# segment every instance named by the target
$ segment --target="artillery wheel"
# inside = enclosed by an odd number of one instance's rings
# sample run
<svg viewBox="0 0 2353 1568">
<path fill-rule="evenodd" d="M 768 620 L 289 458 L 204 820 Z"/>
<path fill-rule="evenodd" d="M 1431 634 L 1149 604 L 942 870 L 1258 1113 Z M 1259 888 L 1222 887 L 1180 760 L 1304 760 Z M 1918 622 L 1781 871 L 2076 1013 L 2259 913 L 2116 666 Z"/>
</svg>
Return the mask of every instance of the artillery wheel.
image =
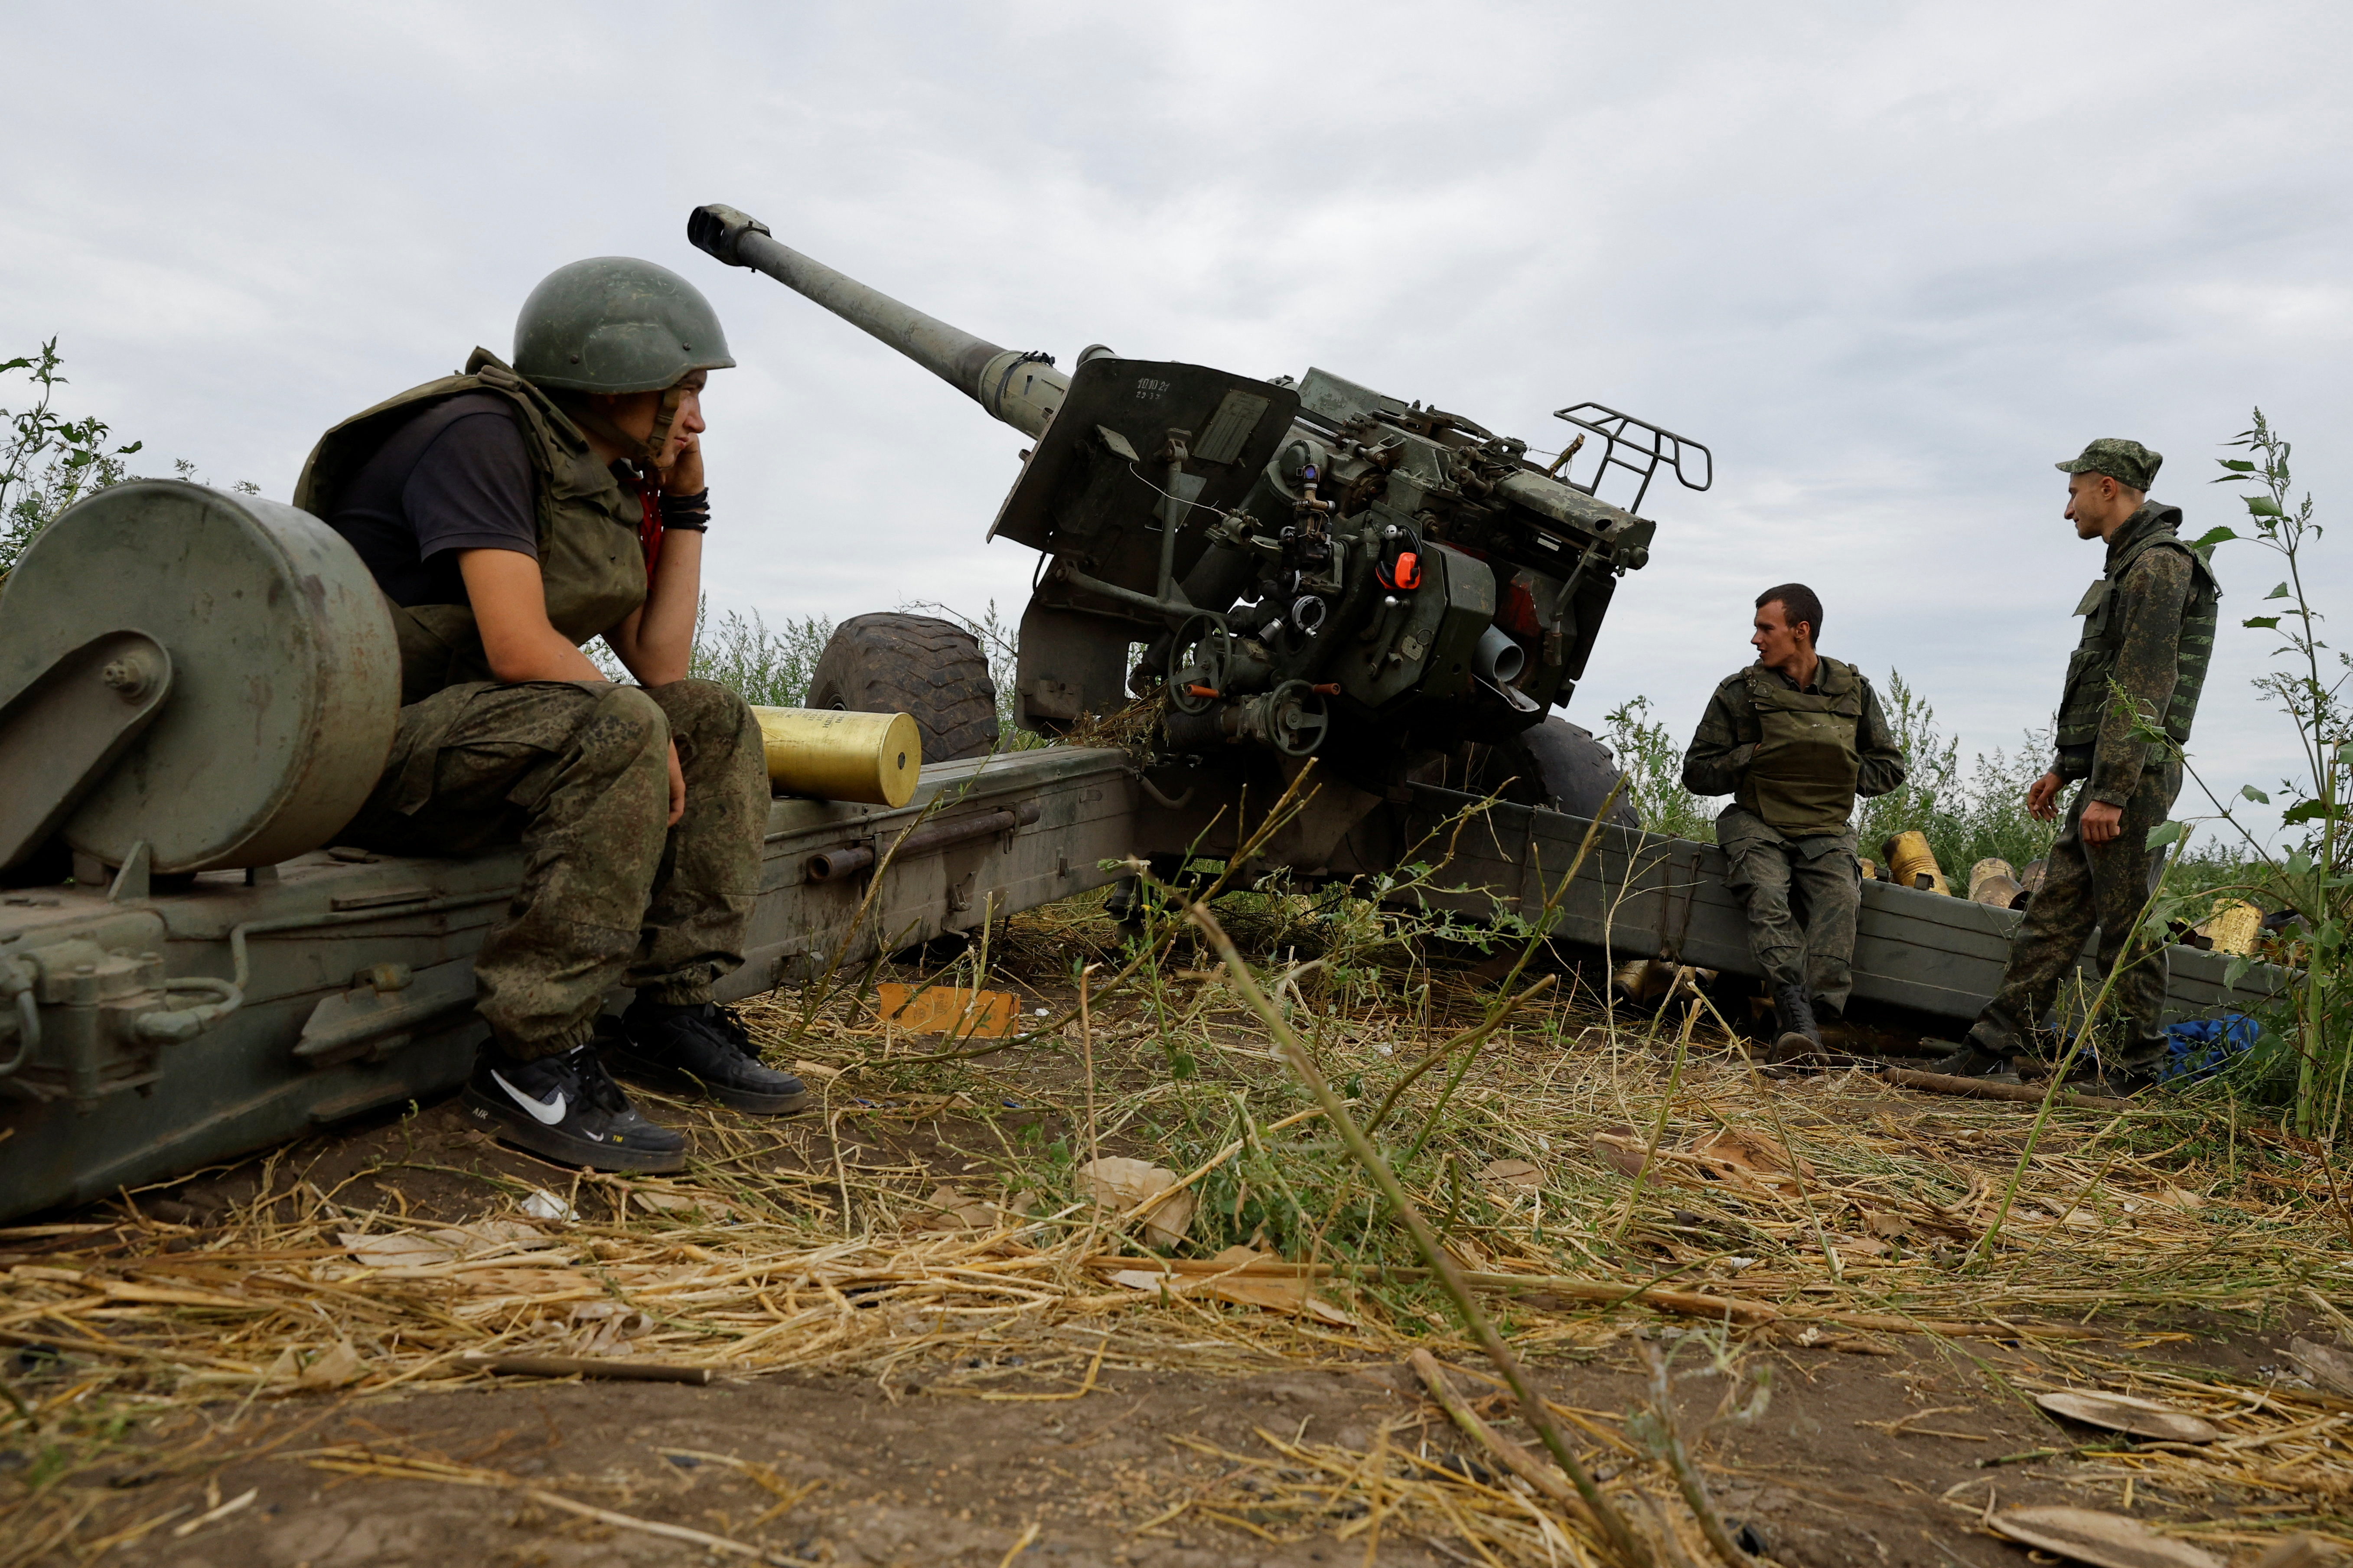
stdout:
<svg viewBox="0 0 2353 1568">
<path fill-rule="evenodd" d="M 875 613 L 850 617 L 838 626 L 812 670 L 807 707 L 874 712 L 906 711 L 922 732 L 923 760 L 928 763 L 986 756 L 998 741 L 997 693 L 985 654 L 971 631 L 942 619 L 898 613 Z"/>
<path fill-rule="evenodd" d="M 1469 788 L 1482 794 L 1502 787 L 1511 779 L 1504 797 L 1517 804 L 1537 805 L 1590 819 L 1599 809 L 1621 774 L 1609 749 L 1586 730 L 1557 717 L 1550 717 L 1507 741 L 1493 745 L 1477 747 Z M 1639 828 L 1641 821 L 1632 804 L 1622 795 L 1607 820 L 1616 826 Z"/>
</svg>

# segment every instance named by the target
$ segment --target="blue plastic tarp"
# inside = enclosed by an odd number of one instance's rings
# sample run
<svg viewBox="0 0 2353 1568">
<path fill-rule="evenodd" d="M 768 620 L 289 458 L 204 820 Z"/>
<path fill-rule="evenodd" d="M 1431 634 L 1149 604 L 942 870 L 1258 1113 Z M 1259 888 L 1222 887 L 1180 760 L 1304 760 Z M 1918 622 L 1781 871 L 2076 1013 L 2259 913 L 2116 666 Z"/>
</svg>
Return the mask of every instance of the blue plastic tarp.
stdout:
<svg viewBox="0 0 2353 1568">
<path fill-rule="evenodd" d="M 2196 1081 L 2214 1075 L 2236 1057 L 2253 1048 L 2261 1036 L 2261 1026 L 2255 1018 L 2242 1014 L 2227 1013 L 2214 1018 L 2186 1020 L 2166 1028 L 2169 1055 L 2158 1076 L 2162 1081 Z"/>
</svg>

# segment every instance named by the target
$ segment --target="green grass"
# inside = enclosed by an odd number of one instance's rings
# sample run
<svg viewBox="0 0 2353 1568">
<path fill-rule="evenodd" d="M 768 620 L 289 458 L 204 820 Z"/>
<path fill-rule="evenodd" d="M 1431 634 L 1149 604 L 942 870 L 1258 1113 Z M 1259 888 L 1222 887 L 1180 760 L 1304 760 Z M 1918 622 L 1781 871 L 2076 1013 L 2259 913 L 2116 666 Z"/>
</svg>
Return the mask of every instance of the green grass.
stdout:
<svg viewBox="0 0 2353 1568">
<path fill-rule="evenodd" d="M 706 612 L 698 627 L 690 671 L 692 676 L 725 684 L 755 706 L 797 707 L 804 704 L 814 667 L 834 630 L 833 622 L 821 616 L 786 617 L 772 626 L 758 611 L 729 611 L 713 619 Z"/>
</svg>

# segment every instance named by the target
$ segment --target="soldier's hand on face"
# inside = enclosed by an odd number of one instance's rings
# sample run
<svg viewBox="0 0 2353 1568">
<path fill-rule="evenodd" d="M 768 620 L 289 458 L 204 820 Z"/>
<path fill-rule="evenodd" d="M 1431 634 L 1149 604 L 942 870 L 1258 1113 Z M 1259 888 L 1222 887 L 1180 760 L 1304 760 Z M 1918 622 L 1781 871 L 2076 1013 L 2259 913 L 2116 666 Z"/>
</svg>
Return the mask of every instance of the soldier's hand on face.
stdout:
<svg viewBox="0 0 2353 1568">
<path fill-rule="evenodd" d="M 2117 837 L 2120 831 L 2121 807 L 2103 802 L 2092 801 L 2085 804 L 2079 820 L 2080 836 L 2087 844 L 2105 844 Z"/>
<path fill-rule="evenodd" d="M 686 800 L 686 786 L 677 749 L 673 741 L 669 746 L 667 757 L 670 804 L 666 824 L 675 826 L 681 818 Z"/>
<path fill-rule="evenodd" d="M 707 489 L 699 434 L 687 436 L 669 466 L 661 470 L 662 489 L 673 495 L 695 495 Z"/>
<path fill-rule="evenodd" d="M 2038 820 L 2050 821 L 2054 819 L 2058 813 L 2057 798 L 2064 784 L 2055 772 L 2047 772 L 2031 785 L 2026 797 L 2026 807 L 2031 816 Z"/>
</svg>

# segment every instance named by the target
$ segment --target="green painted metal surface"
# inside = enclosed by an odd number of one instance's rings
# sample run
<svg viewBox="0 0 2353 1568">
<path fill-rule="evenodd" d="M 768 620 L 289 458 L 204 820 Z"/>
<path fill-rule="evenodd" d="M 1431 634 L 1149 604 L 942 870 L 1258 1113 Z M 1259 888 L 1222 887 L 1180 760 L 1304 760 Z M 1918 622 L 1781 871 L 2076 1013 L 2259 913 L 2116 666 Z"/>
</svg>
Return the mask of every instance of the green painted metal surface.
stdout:
<svg viewBox="0 0 2353 1568">
<path fill-rule="evenodd" d="M 1752 977 L 1759 973 L 1749 952 L 1745 918 L 1725 881 L 1727 865 L 1715 847 L 1606 825 L 1564 899 L 1556 934 L 1566 941 L 1605 950 L 1615 959 L 1659 958 Z M 1874 880 L 1864 884 L 1854 963 L 1854 996 L 1960 1022 L 1972 1018 L 1998 988 L 2020 912 Z M 1431 904 L 1482 917 L 1503 902 L 1531 919 L 1573 863 L 1589 824 L 1583 819 L 1541 809 L 1499 805 L 1485 811 L 1459 838 L 1457 855 L 1440 881 L 1457 890 L 1432 896 Z M 2167 949 L 2168 1021 L 2252 1005 L 2281 985 L 2285 972 L 2260 964 L 2234 989 L 2224 984 L 2228 955 L 2174 945 Z M 1412 792 L 1411 817 L 1422 831 L 1476 804 L 1474 796 L 1419 785 Z"/>
<path fill-rule="evenodd" d="M 65 511 L 32 542 L 0 590 L 0 706 L 93 637 L 118 628 L 145 633 L 170 652 L 172 689 L 162 709 L 67 816 L 63 834 L 75 849 L 111 867 L 123 864 L 136 843 L 147 843 L 153 870 L 165 874 L 273 863 L 314 847 L 353 816 L 375 783 L 389 748 L 398 707 L 398 657 L 388 610 L 357 553 L 320 520 L 281 503 L 174 480 L 134 480 L 106 489 Z"/>
<path fill-rule="evenodd" d="M 240 872 L 208 873 L 162 897 L 111 904 L 101 890 L 63 886 L 0 893 L 0 966 L 81 940 L 69 955 L 159 952 L 169 975 L 235 978 L 238 947 L 248 955 L 243 1004 L 227 1019 L 190 1040 L 109 1058 L 94 1096 L 78 1105 L 69 1074 L 42 1068 L 46 1048 L 1 1083 L 0 1166 L 0 1219 L 105 1195 L 311 1132 L 353 1115 L 440 1095 L 463 1081 L 483 1029 L 471 1012 L 470 958 L 517 882 L 519 859 L 512 850 L 467 860 L 417 860 L 321 851 L 296 858 L 254 886 Z M 819 974 L 837 962 L 853 975 L 881 941 L 904 946 L 1104 883 L 1098 861 L 1127 853 L 1136 808 L 1126 757 L 1114 750 L 1032 751 L 927 767 L 915 799 L 900 810 L 786 798 L 773 802 L 747 965 L 720 986 L 728 1000 Z M 928 822 L 942 823 L 1034 802 L 1039 817 L 1008 834 L 964 842 L 890 867 L 863 921 L 853 926 L 867 879 L 810 882 L 806 865 L 814 853 Z M 50 1047 L 63 1039 L 75 1009 L 42 1007 Z M 19 1042 L 0 1031 L 0 1060 Z"/>
</svg>

